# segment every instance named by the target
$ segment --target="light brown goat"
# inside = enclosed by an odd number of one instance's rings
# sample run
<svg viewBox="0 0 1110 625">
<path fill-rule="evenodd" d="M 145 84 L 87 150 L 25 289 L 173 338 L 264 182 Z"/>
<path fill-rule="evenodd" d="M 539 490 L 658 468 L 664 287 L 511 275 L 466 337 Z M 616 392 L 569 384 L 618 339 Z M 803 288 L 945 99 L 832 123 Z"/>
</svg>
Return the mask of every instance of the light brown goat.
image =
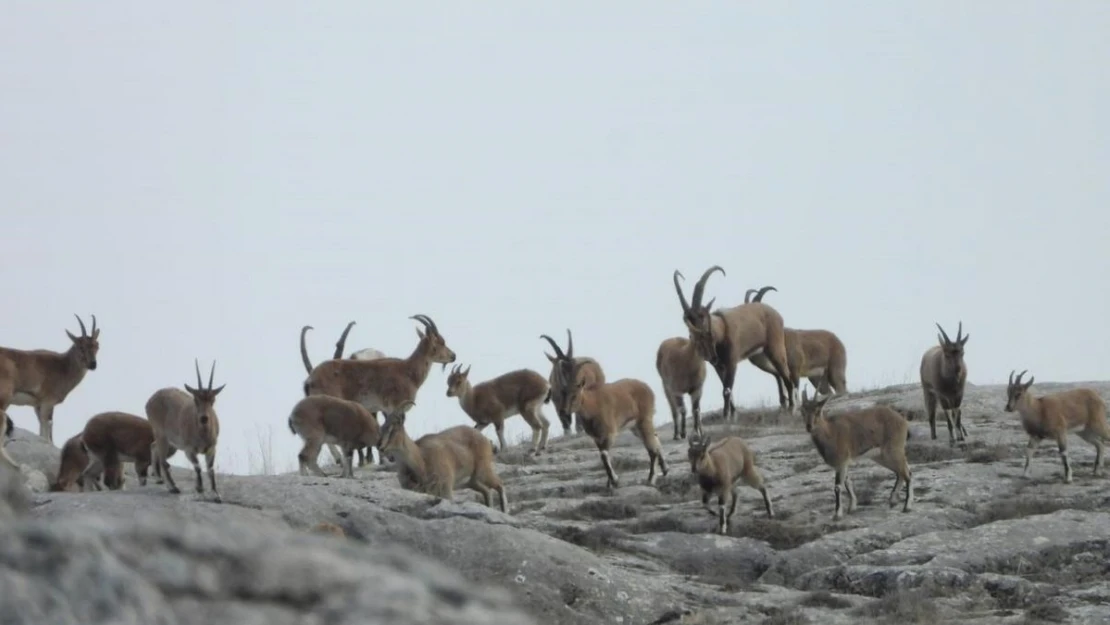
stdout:
<svg viewBox="0 0 1110 625">
<path fill-rule="evenodd" d="M 78 433 L 64 443 L 61 450 L 60 463 L 56 479 L 49 487 L 50 491 L 55 492 L 76 490 L 80 491 L 97 490 L 102 490 L 104 473 L 104 467 L 99 461 L 89 456 L 88 451 L 82 440 L 82 433 Z"/>
<path fill-rule="evenodd" d="M 689 394 L 694 423 L 694 430 L 697 435 L 702 435 L 700 403 L 707 371 L 706 361 L 698 352 L 693 343 L 687 337 L 672 337 L 663 340 L 657 351 L 656 366 L 673 419 L 673 440 L 686 439 L 686 426 L 687 416 L 684 395 Z"/>
<path fill-rule="evenodd" d="M 0 347 L 0 411 L 5 411 L 10 405 L 33 406 L 39 421 L 39 435 L 53 444 L 53 411 L 84 378 L 87 371 L 96 369 L 99 331 L 93 314 L 91 334 L 87 332 L 84 323 L 77 317 L 82 336 L 75 336 L 67 330 L 66 334 L 73 343 L 65 353 L 46 350 L 22 350 Z"/>
<path fill-rule="evenodd" d="M 703 493 L 702 504 L 708 512 L 718 517 L 718 532 L 723 535 L 728 533 L 729 523 L 737 504 L 737 482 L 741 481 L 761 493 L 768 517 L 774 518 L 773 507 L 761 474 L 755 463 L 755 456 L 740 437 L 729 436 L 713 443 L 708 436 L 691 436 L 688 452 L 692 472 L 696 475 Z M 717 495 L 718 507 L 716 511 L 709 507 L 710 495 Z M 726 514 L 726 502 L 729 507 Z"/>
<path fill-rule="evenodd" d="M 501 511 L 508 513 L 508 502 L 504 486 L 494 470 L 492 442 L 471 426 L 455 426 L 435 434 L 428 434 L 413 442 L 405 430 L 406 412 L 413 406 L 413 402 L 406 402 L 397 409 L 386 414 L 380 447 L 381 452 L 391 457 L 398 465 L 398 474 L 402 487 L 451 501 L 455 488 L 465 486 L 481 494 L 487 506 L 492 507 L 492 491 L 499 493 Z"/>
<path fill-rule="evenodd" d="M 970 335 L 962 335 L 962 322 L 960 322 L 956 339 L 952 341 L 938 323 L 938 345 L 930 348 L 923 354 L 920 367 L 920 377 L 932 439 L 936 440 L 936 411 L 939 404 L 944 413 L 948 428 L 951 445 L 966 439 L 966 430 L 962 425 L 962 410 L 961 406 L 967 377 L 967 367 L 964 361 L 964 347 Z"/>
<path fill-rule="evenodd" d="M 735 416 L 736 410 L 731 398 L 738 363 L 760 352 L 766 354 L 783 384 L 780 388 L 780 404 L 783 400 L 783 390 L 793 410 L 793 384 L 790 380 L 782 316 L 773 308 L 763 302 L 753 302 L 711 312 L 715 298 L 703 306 L 702 299 L 706 281 L 713 272 L 718 271 L 724 275 L 724 270 L 717 265 L 705 271 L 694 287 L 691 302 L 687 303 L 679 282 L 682 274 L 676 270 L 672 278 L 683 310 L 683 319 L 688 329 L 690 338 L 704 359 L 714 366 L 722 384 L 725 416 L 730 419 Z"/>
<path fill-rule="evenodd" d="M 573 342 L 568 328 L 568 347 L 565 353 L 550 336 L 541 334 L 540 338 L 547 340 L 555 352 L 555 356 L 544 352 L 544 354 L 553 366 L 548 379 L 550 387 L 551 399 L 563 428 L 564 435 L 577 432 L 579 428 L 573 415 L 565 413 L 563 409 L 568 388 L 574 384 L 583 383 L 589 386 L 604 384 L 606 380 L 603 369 L 595 359 L 590 357 L 575 357 L 573 353 Z M 569 377 L 576 368 L 578 379 L 573 379 Z"/>
<path fill-rule="evenodd" d="M 152 448 L 154 440 L 153 428 L 148 420 L 135 415 L 116 411 L 98 413 L 89 419 L 81 435 L 81 440 L 90 459 L 105 468 L 105 482 L 109 489 L 116 490 L 122 487 L 122 462 L 132 462 L 141 485 L 146 485 L 149 467 L 152 463 Z M 176 450 L 171 448 L 167 453 L 167 457 L 172 456 Z M 155 468 L 155 475 L 161 477 L 160 468 Z"/>
<path fill-rule="evenodd" d="M 376 416 L 359 403 L 325 395 L 312 395 L 297 402 L 288 419 L 290 431 L 304 439 L 304 446 L 298 457 L 300 473 L 307 476 L 307 469 L 311 469 L 316 475 L 327 476 L 316 462 L 324 443 L 338 445 L 341 450 L 342 473 L 340 477 L 354 478 L 352 457 L 356 449 L 371 448 L 378 445 L 380 436 L 379 426 Z"/>
<path fill-rule="evenodd" d="M 1088 388 L 1078 388 L 1037 397 L 1028 392 L 1034 381 L 1034 377 L 1023 383 L 1022 378 L 1027 371 L 1023 371 L 1015 378 L 1011 370 L 1007 391 L 1006 412 L 1019 412 L 1022 425 L 1029 437 L 1026 449 L 1023 476 L 1028 476 L 1032 456 L 1036 446 L 1040 441 L 1047 438 L 1056 441 L 1064 470 L 1064 483 L 1072 482 L 1072 472 L 1067 453 L 1067 433 L 1079 429 L 1078 436 L 1094 446 L 1096 451 L 1093 475 L 1100 476 L 1105 442 L 1110 442 L 1110 428 L 1107 423 L 1105 402 L 1098 393 Z"/>
<path fill-rule="evenodd" d="M 563 408 L 566 414 L 576 415 L 582 428 L 595 442 L 607 475 L 607 486 L 619 488 L 619 480 L 613 468 L 610 456 L 611 447 L 622 429 L 631 425 L 633 433 L 641 439 L 649 456 L 648 484 L 654 484 L 656 463 L 660 466 L 661 474 L 665 476 L 668 472 L 660 441 L 655 431 L 653 420 L 655 412 L 654 393 L 646 383 L 635 379 L 625 378 L 602 384 L 589 385 L 582 381 L 568 389 Z M 577 379 L 579 369 L 584 365 L 576 364 L 566 379 Z"/>
<path fill-rule="evenodd" d="M 416 315 L 411 317 L 425 326 L 426 332 L 416 330 L 419 341 L 411 355 L 405 359 L 393 358 L 382 358 L 371 360 L 335 359 L 325 361 L 313 368 L 305 385 L 305 395 L 327 395 L 357 402 L 372 412 L 393 410 L 407 401 L 415 401 L 416 394 L 425 381 L 433 363 L 440 363 L 445 367 L 456 360 L 455 353 L 448 347 L 434 322 L 425 315 Z"/>
<path fill-rule="evenodd" d="M 550 400 L 550 387 L 548 381 L 540 374 L 527 368 L 509 372 L 472 386 L 468 377 L 470 366 L 463 370 L 460 365 L 456 365 L 447 379 L 447 397 L 457 397 L 461 408 L 475 422 L 477 431 L 483 431 L 488 425 L 493 424 L 499 443 L 499 450 L 505 451 L 504 424 L 506 419 L 519 414 L 532 429 L 532 454 L 538 454 L 546 448 L 550 424 L 542 410 L 543 404 Z"/>
<path fill-rule="evenodd" d="M 913 494 L 910 469 L 905 454 L 905 445 L 909 435 L 909 424 L 903 416 L 887 406 L 880 405 L 843 413 L 831 419 L 825 415 L 825 405 L 831 396 L 808 398 L 803 389 L 802 398 L 802 411 L 807 429 L 819 454 L 826 463 L 835 470 L 835 508 L 833 520 L 843 517 L 842 490 L 846 490 L 849 497 L 848 513 L 855 509 L 857 500 L 848 470 L 852 460 L 875 450 L 879 451 L 872 460 L 894 472 L 896 480 L 889 499 L 891 506 L 895 505 L 898 486 L 904 480 L 906 496 L 903 512 L 912 510 Z"/>
<path fill-rule="evenodd" d="M 214 468 L 220 425 L 214 406 L 217 396 L 227 385 L 213 388 L 215 361 L 213 363 L 207 388 L 202 382 L 198 363 L 195 362 L 197 381 L 197 389 L 184 384 L 187 393 L 176 387 L 168 387 L 156 391 L 146 403 L 145 410 L 153 431 L 154 438 L 152 460 L 160 466 L 162 475 L 169 484 L 170 493 L 181 493 L 173 479 L 168 460 L 176 448 L 182 450 L 195 470 L 197 493 L 204 493 L 202 474 L 197 455 L 205 455 L 208 476 L 215 503 L 223 501 L 216 487 Z"/>
</svg>

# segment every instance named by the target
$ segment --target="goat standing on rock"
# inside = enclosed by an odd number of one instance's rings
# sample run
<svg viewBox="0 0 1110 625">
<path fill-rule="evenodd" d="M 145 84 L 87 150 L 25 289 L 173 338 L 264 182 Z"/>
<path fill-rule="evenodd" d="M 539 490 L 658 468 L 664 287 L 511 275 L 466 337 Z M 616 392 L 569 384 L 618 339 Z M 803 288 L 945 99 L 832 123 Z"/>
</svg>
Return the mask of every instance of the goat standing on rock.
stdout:
<svg viewBox="0 0 1110 625">
<path fill-rule="evenodd" d="M 176 448 L 182 450 L 196 471 L 196 491 L 203 494 L 204 488 L 198 454 L 205 454 L 208 475 L 215 502 L 220 503 L 222 499 L 217 489 L 214 471 L 214 466 L 219 430 L 219 422 L 214 406 L 217 396 L 226 385 L 213 388 L 215 362 L 213 362 L 207 389 L 202 382 L 199 367 L 196 361 L 197 389 L 184 384 L 187 393 L 174 386 L 157 390 L 146 403 L 145 411 L 152 428 L 154 438 L 152 460 L 161 466 L 162 475 L 169 484 L 170 493 L 181 493 L 173 479 L 168 459 Z"/>
<path fill-rule="evenodd" d="M 550 400 L 550 383 L 540 374 L 527 368 L 509 372 L 472 386 L 468 377 L 470 366 L 465 369 L 456 364 L 447 380 L 447 397 L 457 397 L 461 408 L 473 420 L 478 431 L 484 430 L 488 425 L 493 424 L 501 452 L 505 451 L 504 425 L 505 419 L 519 414 L 528 424 L 532 430 L 532 454 L 537 455 L 546 448 L 550 423 L 543 414 L 542 405 Z"/>
<path fill-rule="evenodd" d="M 741 481 L 762 494 L 768 518 L 774 517 L 772 504 L 761 474 L 755 464 L 755 456 L 740 437 L 729 436 L 713 443 L 708 436 L 698 436 L 690 438 L 688 453 L 692 471 L 696 476 L 703 492 L 702 504 L 708 512 L 718 517 L 718 532 L 723 535 L 728 534 L 729 522 L 736 509 L 737 501 L 736 482 Z M 709 506 L 709 496 L 716 494 L 718 499 L 718 510 L 714 511 Z M 727 502 L 728 506 L 727 514 L 725 508 Z"/>
<path fill-rule="evenodd" d="M 959 325 L 956 340 L 951 340 L 940 325 L 936 324 L 939 331 L 938 338 L 939 344 L 928 349 L 921 358 L 920 375 L 926 411 L 928 417 L 932 440 L 936 439 L 936 413 L 938 402 L 947 422 L 951 445 L 966 439 L 966 430 L 962 425 L 962 411 L 961 407 L 967 376 L 967 369 L 964 359 L 964 347 L 970 335 L 962 335 L 962 320 Z"/>
</svg>

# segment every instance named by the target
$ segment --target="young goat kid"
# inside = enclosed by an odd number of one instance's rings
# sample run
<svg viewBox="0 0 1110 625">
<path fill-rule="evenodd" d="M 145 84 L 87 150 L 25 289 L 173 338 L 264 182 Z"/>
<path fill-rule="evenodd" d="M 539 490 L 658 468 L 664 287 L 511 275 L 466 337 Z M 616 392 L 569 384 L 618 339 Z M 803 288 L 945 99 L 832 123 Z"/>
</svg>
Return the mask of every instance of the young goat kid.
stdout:
<svg viewBox="0 0 1110 625">
<path fill-rule="evenodd" d="M 89 419 L 81 435 L 81 442 L 91 462 L 98 463 L 104 468 L 106 485 L 113 491 L 122 487 L 122 462 L 132 462 L 141 485 L 146 486 L 148 471 L 152 463 L 152 449 L 154 441 L 153 429 L 149 420 L 123 412 L 111 411 L 98 414 Z M 155 475 L 161 478 L 161 468 L 155 465 Z M 172 456 L 176 450 L 171 447 L 167 452 L 167 457 Z"/>
<path fill-rule="evenodd" d="M 316 462 L 323 444 L 339 445 L 341 452 L 342 472 L 340 477 L 354 478 L 352 457 L 355 451 L 366 447 L 368 451 L 379 443 L 380 433 L 376 416 L 358 403 L 325 395 L 313 395 L 297 401 L 287 421 L 290 431 L 304 439 L 304 447 L 298 455 L 300 475 L 307 475 L 307 468 L 320 477 L 327 476 Z"/>
<path fill-rule="evenodd" d="M 564 435 L 577 432 L 579 427 L 572 414 L 566 413 L 564 409 L 567 392 L 570 387 L 580 383 L 590 386 L 606 383 L 604 371 L 598 362 L 590 357 L 575 357 L 573 353 L 573 343 L 570 331 L 568 328 L 568 346 L 565 353 L 550 336 L 541 334 L 540 338 L 547 340 L 555 352 L 555 356 L 544 352 L 544 354 L 552 364 L 552 369 L 549 375 L 550 397 L 563 428 Z"/>
<path fill-rule="evenodd" d="M 472 386 L 468 378 L 470 366 L 463 370 L 460 365 L 456 365 L 447 379 L 446 397 L 457 397 L 461 408 L 475 422 L 477 431 L 483 431 L 488 425 L 493 424 L 499 443 L 499 451 L 507 449 L 504 437 L 504 423 L 506 419 L 519 414 L 532 429 L 532 454 L 537 455 L 546 448 L 550 424 L 542 411 L 543 404 L 550 400 L 550 387 L 548 381 L 540 374 L 527 368 L 509 372 Z"/>
<path fill-rule="evenodd" d="M 891 506 L 895 505 L 898 487 L 904 480 L 906 496 L 903 512 L 911 511 L 913 502 L 911 473 L 905 454 L 905 445 L 909 435 L 909 425 L 904 417 L 887 406 L 875 406 L 843 413 L 830 418 L 825 415 L 825 404 L 831 397 L 814 397 L 811 401 L 803 389 L 802 398 L 802 410 L 806 427 L 818 452 L 824 461 L 835 470 L 835 509 L 833 519 L 838 520 L 843 517 L 842 491 L 846 490 L 849 497 L 848 513 L 855 509 L 857 500 L 848 470 L 852 460 L 875 450 L 879 450 L 872 460 L 894 472 L 896 480 L 889 499 Z"/>
<path fill-rule="evenodd" d="M 82 434 L 78 433 L 64 443 L 61 450 L 60 463 L 55 482 L 50 485 L 49 490 L 55 492 L 77 490 L 77 491 L 102 490 L 103 486 L 104 468 L 100 461 L 89 457 L 87 449 L 81 439 Z"/>
<path fill-rule="evenodd" d="M 952 342 L 938 322 L 938 345 L 929 348 L 923 355 L 920 367 L 920 378 L 924 396 L 924 401 L 933 441 L 937 438 L 936 429 L 936 411 L 939 404 L 944 413 L 948 428 L 951 444 L 965 440 L 967 433 L 962 424 L 962 412 L 961 405 L 967 377 L 967 367 L 964 361 L 964 347 L 970 335 L 962 335 L 962 320 L 959 325 L 956 340 Z"/>
<path fill-rule="evenodd" d="M 1026 370 L 1015 377 L 1011 370 L 1007 392 L 1006 412 L 1019 412 L 1022 425 L 1029 437 L 1026 449 L 1023 477 L 1028 477 L 1031 459 L 1036 446 L 1043 439 L 1053 439 L 1057 444 L 1064 471 L 1064 483 L 1072 482 L 1072 472 L 1067 453 L 1067 432 L 1082 428 L 1077 434 L 1096 448 L 1093 475 L 1100 476 L 1105 442 L 1110 442 L 1110 428 L 1107 424 L 1105 401 L 1094 391 L 1087 388 L 1078 388 L 1037 397 L 1028 392 L 1036 378 L 1032 377 L 1026 382 L 1021 382 Z"/>
<path fill-rule="evenodd" d="M 0 347 L 0 411 L 5 411 L 10 405 L 33 406 L 39 421 L 39 435 L 52 443 L 53 409 L 63 402 L 89 371 L 97 369 L 98 338 L 100 331 L 97 327 L 95 315 L 92 315 L 92 333 L 87 333 L 83 320 L 77 317 L 82 336 L 75 336 L 67 330 L 66 334 L 73 343 L 64 354 L 48 350 L 22 350 Z"/>
<path fill-rule="evenodd" d="M 403 488 L 422 492 L 443 499 L 451 500 L 455 488 L 465 486 L 481 494 L 487 506 L 492 507 L 492 491 L 498 492 L 501 512 L 508 512 L 508 502 L 504 486 L 494 470 L 492 443 L 472 426 L 456 426 L 435 434 L 428 434 L 413 442 L 405 430 L 406 412 L 415 404 L 409 400 L 397 410 L 387 414 L 381 435 L 380 452 L 390 456 L 398 465 L 399 480 Z"/>
<path fill-rule="evenodd" d="M 173 479 L 168 460 L 176 448 L 182 450 L 194 468 L 196 476 L 196 491 L 203 494 L 204 488 L 198 454 L 205 455 L 208 475 L 215 502 L 220 503 L 222 499 L 217 489 L 214 468 L 219 430 L 219 422 L 214 406 L 218 394 L 225 388 L 226 384 L 213 388 L 215 362 L 213 362 L 207 389 L 202 382 L 198 362 L 195 362 L 197 381 L 197 389 L 184 384 L 187 393 L 176 387 L 169 387 L 158 390 L 150 398 L 145 406 L 146 415 L 152 427 L 154 439 L 152 459 L 161 469 L 162 475 L 169 484 L 170 493 L 181 493 Z"/>
<path fill-rule="evenodd" d="M 730 520 L 735 511 L 737 503 L 737 482 L 741 481 L 761 493 L 769 519 L 774 517 L 773 508 L 761 474 L 755 464 L 755 457 L 742 439 L 735 436 L 729 436 L 713 443 L 708 436 L 697 435 L 690 438 L 688 453 L 692 471 L 696 476 L 703 492 L 702 504 L 709 513 L 718 517 L 718 532 L 723 535 L 728 533 Z M 710 495 L 717 495 L 718 508 L 715 512 L 709 506 Z"/>
</svg>

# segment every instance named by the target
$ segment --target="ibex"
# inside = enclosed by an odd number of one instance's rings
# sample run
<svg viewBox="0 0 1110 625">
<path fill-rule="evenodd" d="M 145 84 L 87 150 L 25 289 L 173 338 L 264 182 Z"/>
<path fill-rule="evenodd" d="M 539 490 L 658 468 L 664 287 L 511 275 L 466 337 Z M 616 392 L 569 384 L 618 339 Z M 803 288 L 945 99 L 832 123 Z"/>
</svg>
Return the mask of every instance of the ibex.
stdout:
<svg viewBox="0 0 1110 625">
<path fill-rule="evenodd" d="M 737 504 L 737 482 L 741 481 L 761 493 L 768 517 L 774 518 L 773 507 L 761 474 L 755 464 L 755 456 L 740 437 L 729 436 L 713 443 L 709 437 L 698 434 L 690 438 L 688 453 L 692 472 L 696 475 L 703 493 L 702 504 L 708 512 L 718 517 L 718 532 L 723 535 L 728 533 L 729 523 Z M 710 495 L 717 495 L 718 508 L 715 512 L 709 506 Z"/>
<path fill-rule="evenodd" d="M 929 348 L 922 357 L 920 368 L 920 378 L 923 391 L 926 411 L 929 421 L 932 439 L 936 440 L 936 412 L 938 403 L 943 411 L 947 424 L 951 444 L 965 440 L 966 430 L 962 425 L 962 411 L 961 406 L 967 375 L 967 367 L 964 361 L 964 347 L 970 335 L 962 335 L 962 320 L 959 325 L 956 340 L 952 342 L 938 322 L 938 345 Z"/>
<path fill-rule="evenodd" d="M 80 491 L 95 490 L 102 490 L 103 486 L 102 479 L 105 473 L 103 465 L 97 460 L 90 457 L 87 449 L 81 439 L 83 434 L 79 433 L 66 441 L 61 448 L 60 463 L 56 479 L 48 489 L 53 492 L 69 491 L 75 488 Z"/>
<path fill-rule="evenodd" d="M 494 470 L 492 442 L 471 426 L 456 426 L 435 434 L 426 435 L 414 442 L 405 431 L 406 412 L 415 404 L 407 400 L 396 409 L 387 413 L 381 436 L 380 451 L 393 458 L 398 465 L 399 480 L 404 488 L 419 491 L 443 499 L 451 500 L 455 488 L 465 486 L 481 494 L 487 506 L 492 507 L 492 491 L 499 493 L 501 512 L 508 512 L 507 496 L 503 484 Z"/>
<path fill-rule="evenodd" d="M 148 472 L 152 462 L 152 449 L 154 441 L 153 429 L 150 421 L 135 415 L 116 411 L 111 411 L 98 414 L 89 419 L 81 435 L 82 445 L 91 462 L 104 467 L 106 486 L 115 491 L 122 486 L 122 462 L 132 462 L 141 485 L 146 485 Z M 161 468 L 155 465 L 155 475 L 161 479 Z M 167 457 L 171 457 L 176 450 L 171 448 L 167 453 Z"/>
<path fill-rule="evenodd" d="M 1107 424 L 1105 401 L 1094 391 L 1087 388 L 1078 388 L 1037 397 L 1028 392 L 1034 381 L 1034 377 L 1023 383 L 1022 378 L 1027 371 L 1022 372 L 1015 378 L 1011 370 L 1007 391 L 1006 412 L 1019 412 L 1022 425 L 1029 437 L 1026 449 L 1023 477 L 1028 476 L 1032 455 L 1038 443 L 1045 438 L 1056 441 L 1064 470 L 1064 483 L 1072 482 L 1072 472 L 1067 453 L 1067 432 L 1083 428 L 1078 432 L 1078 436 L 1096 448 L 1093 475 L 1100 476 L 1105 442 L 1110 442 L 1110 428 Z"/>
<path fill-rule="evenodd" d="M 825 415 L 825 405 L 831 396 L 809 398 L 803 389 L 802 396 L 802 410 L 806 427 L 818 452 L 827 465 L 835 469 L 835 509 L 833 519 L 838 520 L 843 517 L 842 490 L 846 490 L 849 497 L 848 512 L 855 510 L 857 500 L 848 470 L 852 460 L 877 449 L 879 453 L 872 460 L 894 472 L 896 480 L 890 495 L 890 505 L 895 505 L 898 487 L 904 480 L 906 496 L 903 512 L 912 510 L 913 494 L 910 470 L 905 453 L 905 445 L 909 437 L 909 425 L 904 417 L 887 406 L 881 405 L 843 413 L 831 419 Z"/>
<path fill-rule="evenodd" d="M 565 354 L 552 338 L 542 334 L 540 338 L 547 340 L 555 352 L 555 355 L 543 353 L 552 364 L 552 369 L 549 375 L 549 383 L 551 391 L 551 400 L 556 408 L 557 415 L 563 427 L 564 435 L 578 432 L 577 422 L 573 419 L 573 415 L 563 412 L 568 386 L 584 382 L 588 386 L 602 384 L 606 381 L 603 369 L 595 359 L 590 357 L 574 357 L 573 352 L 573 342 L 568 328 L 568 346 Z M 570 380 L 571 371 L 578 363 L 579 379 Z"/>
<path fill-rule="evenodd" d="M 457 397 L 461 408 L 475 423 L 476 430 L 481 431 L 492 423 L 498 439 L 500 452 L 505 450 L 504 423 L 507 418 L 520 414 L 532 430 L 532 454 L 537 455 L 546 448 L 550 423 L 542 411 L 543 404 L 550 400 L 550 390 L 548 381 L 535 371 L 524 369 L 512 371 L 472 386 L 468 377 L 470 365 L 465 370 L 456 364 L 447 380 L 447 397 Z"/>
<path fill-rule="evenodd" d="M 790 380 L 782 316 L 773 308 L 761 302 L 753 302 L 711 312 L 715 298 L 703 306 L 702 299 L 706 281 L 713 272 L 718 271 L 725 275 L 724 271 L 719 265 L 707 269 L 695 285 L 691 303 L 687 303 L 679 283 L 682 274 L 676 270 L 673 276 L 674 285 L 683 309 L 683 319 L 688 329 L 690 339 L 704 359 L 714 366 L 722 384 L 725 417 L 734 418 L 736 410 L 731 398 L 738 363 L 760 352 L 768 357 L 780 379 L 793 409 L 793 385 Z M 784 400 L 780 389 L 780 403 Z"/>
<path fill-rule="evenodd" d="M 298 456 L 300 475 L 306 475 L 309 468 L 318 476 L 327 476 L 316 462 L 322 446 L 326 441 L 329 445 L 339 445 L 342 450 L 342 472 L 340 477 L 354 478 L 352 457 L 356 449 L 371 448 L 379 443 L 379 425 L 375 415 L 358 403 L 326 395 L 311 395 L 300 400 L 294 407 L 288 419 L 288 425 L 292 433 L 301 437 L 305 444 Z"/>
<path fill-rule="evenodd" d="M 353 360 L 374 360 L 387 357 L 384 353 L 374 348 L 365 348 L 352 353 L 349 358 Z M 307 331 L 314 328 L 307 325 L 302 328 L 300 339 L 300 347 L 302 360 L 307 372 L 311 377 L 313 366 L 309 358 L 305 341 L 305 336 Z M 351 329 L 356 323 L 353 319 L 348 324 L 337 341 L 332 359 L 342 359 L 346 341 Z M 368 448 L 358 448 L 356 451 L 358 455 L 358 466 L 364 466 L 368 461 L 372 462 L 372 450 Z M 333 443 L 327 443 L 328 448 L 336 464 L 342 464 L 342 459 L 339 449 Z M 308 380 L 304 382 L 306 397 Z M 378 413 L 372 412 L 376 420 Z"/>
<path fill-rule="evenodd" d="M 425 326 L 426 332 L 416 329 L 419 341 L 413 352 L 406 359 L 392 358 L 383 358 L 372 360 L 333 359 L 321 363 L 313 368 L 305 385 L 305 395 L 328 395 L 360 403 L 371 412 L 383 411 L 388 412 L 408 401 L 415 401 L 416 394 L 427 378 L 431 365 L 436 362 L 445 366 L 456 361 L 456 355 L 446 344 L 435 323 L 425 315 L 420 314 L 410 317 Z"/>
<path fill-rule="evenodd" d="M 702 433 L 700 407 L 700 402 L 706 375 L 706 361 L 698 352 L 693 343 L 687 337 L 672 337 L 663 340 L 657 351 L 656 366 L 673 419 L 673 440 L 685 439 L 687 414 L 685 404 L 684 395 L 689 394 L 694 423 L 694 431 L 700 437 Z"/>
<path fill-rule="evenodd" d="M 54 408 L 63 402 L 69 394 L 83 379 L 87 371 L 96 369 L 99 331 L 95 316 L 92 314 L 92 333 L 88 333 L 82 320 L 77 316 L 82 336 L 75 336 L 67 330 L 66 334 L 73 343 L 65 353 L 43 350 L 33 350 L 29 351 L 0 347 L 0 411 L 5 411 L 10 405 L 33 406 L 39 421 L 39 435 L 52 443 L 53 419 Z"/>
<path fill-rule="evenodd" d="M 820 394 L 846 394 L 846 351 L 842 342 L 835 333 L 825 330 L 802 330 L 785 327 L 784 332 L 788 367 L 794 389 L 792 397 L 799 392 L 801 378 L 806 377 Z M 774 376 L 779 387 L 780 407 L 787 408 L 782 402 L 785 393 L 774 367 L 764 354 L 755 354 L 748 360 L 756 367 Z M 763 296 L 769 291 L 778 291 L 774 286 L 766 286 L 758 290 L 749 289 L 745 296 L 745 303 L 762 301 Z"/>
<path fill-rule="evenodd" d="M 197 380 L 197 389 L 185 384 L 185 392 L 176 387 L 166 387 L 155 392 L 146 403 L 145 411 L 152 428 L 154 438 L 152 459 L 161 469 L 162 475 L 168 483 L 170 492 L 176 494 L 181 493 L 173 479 L 168 459 L 176 448 L 182 450 L 196 471 L 196 491 L 203 494 L 204 488 L 198 454 L 205 455 L 208 475 L 215 502 L 220 503 L 222 499 L 217 489 L 214 468 L 219 431 L 219 420 L 214 407 L 217 395 L 225 388 L 226 384 L 213 388 L 215 362 L 213 362 L 207 387 L 202 382 L 198 362 L 195 361 Z"/>
<path fill-rule="evenodd" d="M 639 380 L 627 378 L 601 384 L 588 385 L 579 375 L 584 363 L 575 363 L 565 379 L 581 381 L 567 389 L 563 407 L 563 413 L 576 415 L 582 428 L 595 442 L 607 475 L 607 486 L 618 489 L 619 483 L 610 458 L 610 449 L 622 429 L 630 425 L 634 434 L 641 439 L 649 456 L 648 484 L 654 484 L 656 463 L 660 466 L 661 474 L 665 476 L 668 470 L 659 439 L 655 431 L 653 421 L 655 410 L 654 393 L 647 384 Z"/>
</svg>

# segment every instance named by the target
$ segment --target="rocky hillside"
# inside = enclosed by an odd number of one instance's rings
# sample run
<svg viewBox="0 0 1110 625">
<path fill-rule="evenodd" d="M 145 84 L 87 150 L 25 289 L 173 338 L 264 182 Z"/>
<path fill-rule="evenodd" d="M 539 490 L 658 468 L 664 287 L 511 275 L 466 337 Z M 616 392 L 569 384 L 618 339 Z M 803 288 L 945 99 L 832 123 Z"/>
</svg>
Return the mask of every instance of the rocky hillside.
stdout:
<svg viewBox="0 0 1110 625">
<path fill-rule="evenodd" d="M 175 497 L 156 484 L 140 487 L 132 476 L 124 491 L 85 494 L 33 493 L 25 502 L 8 484 L 9 511 L 0 506 L 0 516 L 22 515 L 0 534 L 0 623 L 426 623 L 660 624 L 667 623 L 979 623 L 1106 622 L 1110 619 L 1110 494 L 1107 479 L 1091 477 L 1094 449 L 1073 434 L 1069 442 L 1075 480 L 1065 485 L 1054 444 L 1039 446 L 1028 481 L 1021 477 L 1025 441 L 1016 414 L 1003 413 L 1004 387 L 970 387 L 963 409 L 970 442 L 961 447 L 930 441 L 916 385 L 865 392 L 829 405 L 832 412 L 878 402 L 890 404 L 913 419 L 909 455 L 916 483 L 917 507 L 908 514 L 885 503 L 894 475 L 868 460 L 857 461 L 852 473 L 861 506 L 839 522 L 833 522 L 833 471 L 822 464 L 798 418 L 747 410 L 733 426 L 711 418 L 711 435 L 740 434 L 755 449 L 778 515 L 766 520 L 758 493 L 743 487 L 730 536 L 714 536 L 715 519 L 704 511 L 686 459 L 686 442 L 671 442 L 670 424 L 659 426 L 671 472 L 654 487 L 646 486 L 647 456 L 637 439 L 625 432 L 613 457 L 623 486 L 610 494 L 593 443 L 584 437 L 552 438 L 548 454 L 532 459 L 520 445 L 500 455 L 498 469 L 510 493 L 511 515 L 482 507 L 472 491 L 459 491 L 452 503 L 400 490 L 388 466 L 363 469 L 356 480 L 295 476 L 223 476 L 221 505 L 190 492 Z M 26 467 L 28 484 L 40 490 L 56 466 L 58 452 L 24 431 L 7 448 Z M 319 536 L 307 531 L 322 521 L 342 527 L 349 539 Z M 1072 385 L 1039 384 L 1032 390 L 1040 394 Z M 1091 383 L 1105 397 L 1110 397 L 1110 384 Z M 181 471 L 180 485 L 191 484 L 191 471 Z"/>
</svg>

